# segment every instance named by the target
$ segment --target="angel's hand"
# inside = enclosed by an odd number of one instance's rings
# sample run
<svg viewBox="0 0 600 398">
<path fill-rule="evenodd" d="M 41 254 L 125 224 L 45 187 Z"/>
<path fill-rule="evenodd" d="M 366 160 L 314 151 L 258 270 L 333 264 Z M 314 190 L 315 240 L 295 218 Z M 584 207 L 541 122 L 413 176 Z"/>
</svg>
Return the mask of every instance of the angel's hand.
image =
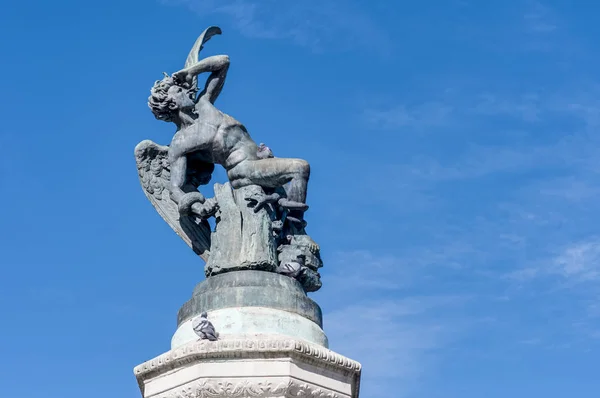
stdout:
<svg viewBox="0 0 600 398">
<path fill-rule="evenodd" d="M 219 207 L 214 198 L 212 198 L 207 200 L 203 203 L 198 203 L 200 202 L 194 203 L 191 207 L 191 212 L 199 217 L 203 219 L 207 219 L 213 216 L 218 211 Z"/>
</svg>

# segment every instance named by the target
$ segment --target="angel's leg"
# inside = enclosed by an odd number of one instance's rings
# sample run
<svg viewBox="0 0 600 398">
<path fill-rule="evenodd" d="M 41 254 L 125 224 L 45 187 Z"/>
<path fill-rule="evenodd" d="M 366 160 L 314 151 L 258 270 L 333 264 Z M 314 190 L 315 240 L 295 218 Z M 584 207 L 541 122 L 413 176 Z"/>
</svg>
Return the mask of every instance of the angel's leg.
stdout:
<svg viewBox="0 0 600 398">
<path fill-rule="evenodd" d="M 296 202 L 305 203 L 306 199 L 308 181 L 310 174 L 310 167 L 308 163 L 301 159 L 279 158 L 266 158 L 268 159 L 250 160 L 246 160 L 236 166 L 228 172 L 228 176 L 231 182 L 233 188 L 239 188 L 247 185 L 254 184 L 259 185 L 264 187 L 275 188 L 283 186 L 289 182 L 289 186 L 286 189 L 288 200 Z"/>
</svg>

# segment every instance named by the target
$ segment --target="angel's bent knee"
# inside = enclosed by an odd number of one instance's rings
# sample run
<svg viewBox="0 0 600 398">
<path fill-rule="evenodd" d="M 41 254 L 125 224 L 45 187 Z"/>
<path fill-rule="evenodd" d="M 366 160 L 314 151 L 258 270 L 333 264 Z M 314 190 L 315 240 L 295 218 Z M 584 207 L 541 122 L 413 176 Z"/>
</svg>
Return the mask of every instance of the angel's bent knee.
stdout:
<svg viewBox="0 0 600 398">
<path fill-rule="evenodd" d="M 302 159 L 294 159 L 294 171 L 304 178 L 308 178 L 310 174 L 310 166 L 308 162 Z"/>
</svg>

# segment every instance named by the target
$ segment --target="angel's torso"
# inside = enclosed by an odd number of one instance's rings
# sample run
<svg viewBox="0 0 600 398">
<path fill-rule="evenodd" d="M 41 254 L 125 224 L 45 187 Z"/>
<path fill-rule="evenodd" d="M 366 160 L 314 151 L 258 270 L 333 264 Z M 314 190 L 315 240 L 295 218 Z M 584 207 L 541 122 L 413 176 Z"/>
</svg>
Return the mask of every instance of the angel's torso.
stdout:
<svg viewBox="0 0 600 398">
<path fill-rule="evenodd" d="M 246 159 L 257 159 L 257 145 L 251 138 L 244 126 L 232 117 L 220 111 L 211 103 L 205 100 L 199 100 L 195 110 L 198 117 L 192 125 L 181 129 L 174 136 L 169 149 L 169 156 L 172 161 L 181 156 L 190 156 L 208 163 L 220 164 L 228 170 Z"/>
</svg>

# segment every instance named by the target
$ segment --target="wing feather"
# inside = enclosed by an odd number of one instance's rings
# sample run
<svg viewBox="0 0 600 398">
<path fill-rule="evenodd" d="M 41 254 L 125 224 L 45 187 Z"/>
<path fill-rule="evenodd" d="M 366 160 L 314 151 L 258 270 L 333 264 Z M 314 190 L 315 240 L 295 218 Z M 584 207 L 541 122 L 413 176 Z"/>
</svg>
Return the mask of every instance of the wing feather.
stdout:
<svg viewBox="0 0 600 398">
<path fill-rule="evenodd" d="M 211 228 L 207 221 L 194 216 L 180 216 L 177 205 L 170 197 L 168 187 L 170 176 L 170 166 L 168 160 L 168 147 L 157 144 L 149 140 L 144 140 L 135 147 L 135 156 L 140 182 L 146 196 L 156 210 L 167 223 L 186 243 L 197 254 L 206 262 L 209 257 Z"/>
<path fill-rule="evenodd" d="M 211 26 L 201 33 L 201 34 L 195 42 L 185 61 L 184 69 L 185 69 L 195 64 L 199 61 L 199 54 L 203 47 L 206 42 L 213 36 L 222 33 L 221 29 L 216 26 Z M 192 86 L 197 88 L 197 83 L 198 77 L 195 75 L 192 82 Z"/>
<path fill-rule="evenodd" d="M 202 33 L 198 38 L 194 44 L 190 52 L 187 57 L 184 68 L 187 68 L 197 63 L 199 59 L 199 54 L 202 49 L 204 44 L 213 36 L 222 33 L 221 29 L 216 26 L 212 26 L 203 31 Z"/>
</svg>

